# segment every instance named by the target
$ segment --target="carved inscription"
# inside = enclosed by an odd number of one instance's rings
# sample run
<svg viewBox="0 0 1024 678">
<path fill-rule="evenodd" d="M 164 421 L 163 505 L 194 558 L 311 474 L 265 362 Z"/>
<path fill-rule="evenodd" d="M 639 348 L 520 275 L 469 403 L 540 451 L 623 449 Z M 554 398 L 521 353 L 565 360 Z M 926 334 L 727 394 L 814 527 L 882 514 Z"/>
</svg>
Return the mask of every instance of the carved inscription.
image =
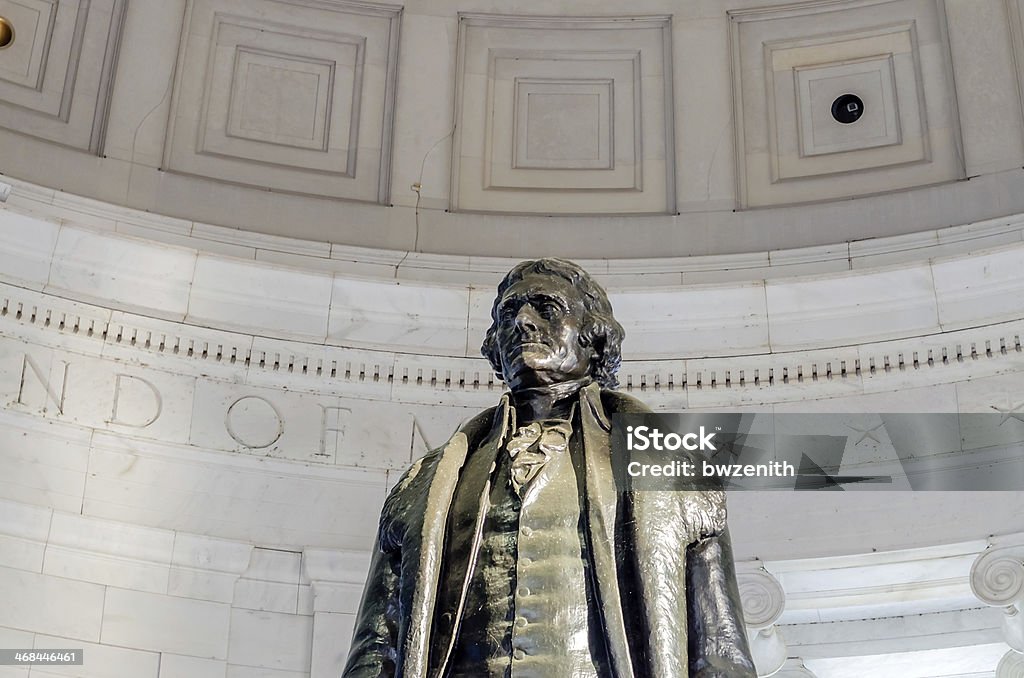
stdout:
<svg viewBox="0 0 1024 678">
<path fill-rule="evenodd" d="M 322 411 L 320 437 L 320 446 L 317 455 L 329 459 L 335 459 L 346 428 L 348 419 L 351 414 L 351 409 L 341 407 L 320 405 Z"/>
<path fill-rule="evenodd" d="M 269 447 L 278 441 L 284 433 L 284 422 L 277 408 L 268 400 L 262 397 L 249 395 L 237 399 L 228 407 L 225 417 L 225 426 L 230 436 L 242 446 L 252 449 L 261 449 Z"/>
<path fill-rule="evenodd" d="M 156 386 L 146 379 L 128 374 L 119 373 L 115 376 L 114 397 L 111 415 L 108 423 L 136 428 L 146 428 L 155 422 L 162 413 L 163 406 L 162 397 Z M 130 399 L 132 416 L 138 417 L 138 408 L 144 403 L 139 390 L 147 388 L 152 396 L 152 415 L 140 417 L 135 421 L 129 421 L 126 415 L 120 408 L 123 396 L 127 393 Z"/>
<path fill-rule="evenodd" d="M 217 405 L 221 412 L 191 411 L 195 405 L 181 399 L 194 397 L 192 385 L 177 387 L 189 379 L 171 375 L 145 377 L 120 371 L 112 364 L 107 377 L 92 364 L 79 374 L 70 362 L 60 359 L 56 353 L 18 353 L 9 358 L 12 363 L 5 372 L 12 381 L 8 406 L 44 416 L 64 418 L 88 426 L 142 432 L 161 422 L 156 428 L 167 428 L 168 422 L 188 426 L 189 415 L 207 420 L 213 415 L 214 433 L 227 432 L 223 437 L 202 432 L 191 438 L 187 434 L 180 440 L 197 446 L 238 451 L 252 451 L 299 460 L 332 463 L 351 463 L 338 458 L 352 421 L 352 409 L 337 404 L 337 398 L 316 403 L 314 398 L 284 392 L 257 394 L 240 387 Z M 292 421 L 290 437 L 285 438 L 289 417 Z M 170 389 L 167 400 L 161 388 Z M 169 379 L 172 386 L 160 386 Z M 88 392 L 84 393 L 81 385 L 88 385 Z M 159 438 L 164 434 L 153 429 Z"/>
<path fill-rule="evenodd" d="M 17 403 L 24 406 L 32 406 L 25 400 L 26 386 L 29 380 L 29 374 L 34 375 L 35 379 L 42 387 L 45 393 L 43 402 L 42 411 L 47 412 L 47 402 L 52 402 L 55 406 L 58 414 L 63 414 L 68 375 L 69 363 L 62 361 L 56 361 L 63 367 L 59 382 L 61 390 L 55 391 L 50 376 L 46 374 L 34 358 L 26 353 L 23 358 Z"/>
</svg>

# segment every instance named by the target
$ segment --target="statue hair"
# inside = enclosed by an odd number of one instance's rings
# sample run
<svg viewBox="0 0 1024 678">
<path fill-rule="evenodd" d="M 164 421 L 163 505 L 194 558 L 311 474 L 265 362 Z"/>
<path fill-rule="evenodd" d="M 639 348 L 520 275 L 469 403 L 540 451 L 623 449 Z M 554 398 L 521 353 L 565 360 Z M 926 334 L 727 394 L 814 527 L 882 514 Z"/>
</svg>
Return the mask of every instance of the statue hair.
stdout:
<svg viewBox="0 0 1024 678">
<path fill-rule="evenodd" d="M 573 262 L 555 258 L 522 261 L 507 274 L 498 286 L 497 293 L 491 309 L 492 322 L 481 347 L 481 352 L 489 361 L 496 374 L 503 379 L 499 349 L 496 340 L 498 323 L 497 306 L 507 289 L 530 275 L 551 275 L 563 278 L 582 294 L 586 317 L 579 336 L 581 344 L 592 346 L 597 354 L 591 366 L 591 375 L 603 387 L 613 389 L 618 385 L 616 374 L 621 362 L 621 346 L 625 333 L 620 323 L 614 318 L 611 305 L 605 292 L 586 271 Z"/>
</svg>

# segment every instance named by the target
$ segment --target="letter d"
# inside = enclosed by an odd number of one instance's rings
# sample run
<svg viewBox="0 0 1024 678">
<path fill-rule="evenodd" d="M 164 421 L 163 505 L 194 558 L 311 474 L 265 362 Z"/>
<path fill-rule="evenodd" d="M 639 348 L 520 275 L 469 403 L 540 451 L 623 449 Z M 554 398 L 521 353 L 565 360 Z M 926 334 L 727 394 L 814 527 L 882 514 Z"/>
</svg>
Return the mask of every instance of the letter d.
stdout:
<svg viewBox="0 0 1024 678">
<path fill-rule="evenodd" d="M 108 423 L 137 428 L 146 428 L 157 420 L 162 412 L 162 397 L 155 385 L 143 378 L 121 373 L 117 373 L 115 380 L 114 399 L 110 419 Z M 139 421 L 129 421 L 123 418 L 119 410 L 124 388 L 129 380 L 145 387 L 153 394 L 153 411 L 152 415 Z M 132 389 L 129 385 L 129 402 L 138 405 L 140 401 L 138 389 Z"/>
</svg>

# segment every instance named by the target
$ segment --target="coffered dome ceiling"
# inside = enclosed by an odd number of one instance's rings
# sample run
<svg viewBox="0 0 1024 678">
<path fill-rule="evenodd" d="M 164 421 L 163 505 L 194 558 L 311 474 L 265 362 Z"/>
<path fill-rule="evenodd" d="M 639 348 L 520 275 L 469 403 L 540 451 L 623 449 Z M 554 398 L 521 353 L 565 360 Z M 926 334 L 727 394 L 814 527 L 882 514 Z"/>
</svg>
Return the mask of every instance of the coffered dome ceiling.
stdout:
<svg viewBox="0 0 1024 678">
<path fill-rule="evenodd" d="M 333 0 L 187 0 L 132 4 L 119 0 L 0 0 L 5 46 L 0 48 L 0 171 L 9 176 L 113 203 L 218 226 L 365 247 L 453 254 L 521 256 L 551 254 L 593 258 L 652 257 L 766 251 L 914 232 L 1024 211 L 1024 193 L 1018 190 L 1024 158 L 1020 90 L 1021 19 L 1016 1 L 975 3 L 928 0 L 818 0 L 780 6 L 767 0 L 697 1 L 642 0 L 625 7 L 567 1 L 527 14 L 515 3 L 413 1 L 402 6 Z"/>
</svg>

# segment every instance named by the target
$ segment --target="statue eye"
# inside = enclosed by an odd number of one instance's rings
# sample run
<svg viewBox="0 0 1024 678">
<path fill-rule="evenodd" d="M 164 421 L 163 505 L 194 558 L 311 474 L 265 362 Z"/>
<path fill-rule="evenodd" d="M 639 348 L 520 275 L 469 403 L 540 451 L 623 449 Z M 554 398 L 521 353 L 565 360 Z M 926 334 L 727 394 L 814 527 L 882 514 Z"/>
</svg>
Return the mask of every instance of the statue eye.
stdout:
<svg viewBox="0 0 1024 678">
<path fill-rule="evenodd" d="M 547 302 L 541 305 L 540 312 L 542 317 L 549 320 L 561 316 L 561 308 L 556 304 L 552 302 Z"/>
</svg>

